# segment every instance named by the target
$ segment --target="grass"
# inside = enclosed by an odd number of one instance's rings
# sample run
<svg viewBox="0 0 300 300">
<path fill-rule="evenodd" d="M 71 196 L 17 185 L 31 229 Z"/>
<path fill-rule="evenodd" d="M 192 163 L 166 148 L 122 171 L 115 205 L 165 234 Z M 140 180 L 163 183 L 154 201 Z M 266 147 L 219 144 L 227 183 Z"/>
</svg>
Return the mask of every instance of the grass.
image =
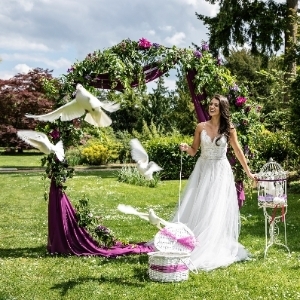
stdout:
<svg viewBox="0 0 300 300">
<path fill-rule="evenodd" d="M 88 300 L 99 299 L 109 300 L 120 299 L 169 299 L 173 300 L 192 299 L 300 299 L 299 273 L 300 269 L 300 217 L 299 212 L 300 194 L 288 194 L 287 233 L 288 245 L 291 251 L 290 257 L 283 247 L 272 245 L 265 260 L 264 255 L 265 239 L 263 211 L 257 207 L 257 200 L 255 192 L 240 211 L 243 217 L 240 241 L 253 254 L 253 260 L 236 264 L 209 272 L 190 273 L 189 280 L 178 283 L 159 283 L 151 281 L 147 275 L 148 261 L 147 255 L 122 256 L 116 259 L 108 259 L 100 257 L 51 256 L 46 252 L 47 236 L 47 203 L 43 199 L 44 190 L 48 191 L 50 182 L 41 180 L 42 173 L 23 173 L 0 174 L 0 188 L 1 192 L 0 207 L 0 300 L 26 299 L 31 300 L 73 299 Z M 91 171 L 77 172 L 75 177 L 68 181 L 67 195 L 74 205 L 84 195 L 90 199 L 90 204 L 96 214 L 102 216 L 102 224 L 111 228 L 120 239 L 137 242 L 151 240 L 158 229 L 137 217 L 120 213 L 115 209 L 119 203 L 129 204 L 144 212 L 151 206 L 159 216 L 168 219 L 177 203 L 178 197 L 179 181 L 161 181 L 156 188 L 129 185 L 117 181 L 116 171 Z M 281 222 L 280 227 L 281 238 L 283 230 Z M 183 188 L 187 181 L 182 181 Z"/>
<path fill-rule="evenodd" d="M 7 155 L 3 153 L 5 152 L 0 152 L 0 168 L 16 168 L 16 167 L 20 168 L 24 168 L 41 167 L 41 160 L 44 156 L 45 155 L 35 150 L 31 150 L 29 151 L 25 151 L 22 154 L 16 153 L 12 155 Z"/>
</svg>

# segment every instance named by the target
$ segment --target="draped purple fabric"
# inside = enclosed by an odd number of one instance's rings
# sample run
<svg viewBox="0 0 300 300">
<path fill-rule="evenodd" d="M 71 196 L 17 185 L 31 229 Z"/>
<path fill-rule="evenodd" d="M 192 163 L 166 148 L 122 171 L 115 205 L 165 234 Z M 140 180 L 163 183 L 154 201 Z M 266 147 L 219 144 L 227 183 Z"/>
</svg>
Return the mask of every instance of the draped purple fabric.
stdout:
<svg viewBox="0 0 300 300">
<path fill-rule="evenodd" d="M 117 242 L 116 245 L 110 248 L 100 248 L 87 231 L 83 228 L 79 227 L 76 218 L 75 211 L 65 193 L 62 192 L 61 188 L 57 187 L 53 180 L 50 187 L 48 211 L 48 243 L 47 248 L 49 253 L 54 254 L 64 254 L 80 256 L 87 256 L 91 255 L 109 257 L 114 257 L 124 255 L 147 253 L 153 251 L 153 248 L 142 243 L 127 245 Z"/>
<path fill-rule="evenodd" d="M 165 70 L 160 70 L 158 66 L 153 64 L 149 64 L 151 65 L 144 66 L 143 69 L 144 71 L 145 83 L 147 83 L 154 80 L 158 78 L 168 71 L 167 69 Z M 107 72 L 104 74 L 98 74 L 90 84 L 92 86 L 103 89 L 112 89 L 112 83 Z M 124 87 L 119 81 L 113 89 L 116 90 L 120 91 L 124 90 Z M 138 80 L 134 80 L 131 84 L 131 87 L 135 87 L 139 85 L 139 84 Z"/>
<path fill-rule="evenodd" d="M 195 90 L 194 77 L 195 79 L 196 71 L 194 70 L 189 70 L 186 75 L 187 80 L 190 92 L 197 116 L 199 122 L 203 122 L 208 120 L 209 118 L 209 116 L 202 103 L 201 102 L 206 99 L 206 95 L 204 91 L 202 94 L 200 94 L 196 95 Z"/>
</svg>

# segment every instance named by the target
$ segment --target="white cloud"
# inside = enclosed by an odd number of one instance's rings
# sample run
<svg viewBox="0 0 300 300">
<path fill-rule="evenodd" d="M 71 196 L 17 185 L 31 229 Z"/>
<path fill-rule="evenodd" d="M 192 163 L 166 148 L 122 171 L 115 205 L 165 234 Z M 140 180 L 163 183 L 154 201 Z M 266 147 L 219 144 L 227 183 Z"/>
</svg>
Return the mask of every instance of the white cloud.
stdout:
<svg viewBox="0 0 300 300">
<path fill-rule="evenodd" d="M 156 34 L 155 30 L 150 30 L 149 29 L 148 34 L 153 36 L 154 35 Z"/>
<path fill-rule="evenodd" d="M 31 69 L 32 71 L 32 68 L 25 64 L 18 64 L 14 67 L 14 71 L 15 69 L 18 73 L 27 74 Z"/>
<path fill-rule="evenodd" d="M 27 11 L 27 12 L 32 10 L 33 6 L 33 5 L 32 1 L 24 0 L 18 0 L 20 5 L 22 6 L 25 11 Z"/>
<path fill-rule="evenodd" d="M 186 36 L 185 33 L 181 32 L 179 32 L 175 33 L 173 36 L 169 37 L 166 37 L 165 41 L 170 44 L 172 44 L 178 46 L 184 43 L 185 41 Z"/>
<path fill-rule="evenodd" d="M 25 51 L 49 51 L 49 48 L 44 44 L 35 42 L 31 42 L 21 37 L 11 37 L 9 38 L 0 40 L 0 49 L 20 50 Z"/>
</svg>

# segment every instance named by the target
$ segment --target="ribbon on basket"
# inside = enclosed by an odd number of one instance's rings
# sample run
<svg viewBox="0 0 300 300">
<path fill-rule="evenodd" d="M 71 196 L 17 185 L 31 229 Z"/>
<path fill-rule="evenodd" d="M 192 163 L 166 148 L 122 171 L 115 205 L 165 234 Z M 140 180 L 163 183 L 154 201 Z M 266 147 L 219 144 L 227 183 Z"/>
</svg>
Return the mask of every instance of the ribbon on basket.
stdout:
<svg viewBox="0 0 300 300">
<path fill-rule="evenodd" d="M 271 217 L 271 219 L 269 223 L 271 224 L 274 220 L 276 216 L 277 207 L 278 209 L 279 207 L 277 204 L 273 210 L 273 213 Z M 283 223 L 285 220 L 285 210 L 283 205 L 281 208 L 281 217 Z"/>
<path fill-rule="evenodd" d="M 150 265 L 150 269 L 156 271 L 164 273 L 169 273 L 180 272 L 188 270 L 188 267 L 185 265 L 170 265 L 166 266 L 156 265 Z"/>
<path fill-rule="evenodd" d="M 177 236 L 165 228 L 163 228 L 160 232 L 164 235 L 170 238 L 176 242 L 177 242 L 187 248 L 191 250 L 191 251 L 195 248 L 196 242 L 195 238 L 192 236 L 188 236 L 179 238 L 175 237 Z"/>
</svg>

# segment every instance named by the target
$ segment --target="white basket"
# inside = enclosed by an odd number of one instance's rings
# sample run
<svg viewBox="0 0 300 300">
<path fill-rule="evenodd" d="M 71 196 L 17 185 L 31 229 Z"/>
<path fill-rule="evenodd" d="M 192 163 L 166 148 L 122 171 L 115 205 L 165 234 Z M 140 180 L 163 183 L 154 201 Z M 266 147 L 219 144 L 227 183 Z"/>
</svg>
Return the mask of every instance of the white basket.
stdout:
<svg viewBox="0 0 300 300">
<path fill-rule="evenodd" d="M 154 239 L 154 245 L 160 251 L 148 253 L 149 259 L 149 267 L 148 272 L 151 280 L 165 282 L 177 282 L 187 280 L 189 276 L 189 269 L 197 274 L 197 271 L 190 267 L 192 263 L 190 259 L 190 254 L 196 244 L 196 240 L 191 230 L 185 225 L 181 223 L 174 223 L 167 226 L 157 233 Z"/>
</svg>

